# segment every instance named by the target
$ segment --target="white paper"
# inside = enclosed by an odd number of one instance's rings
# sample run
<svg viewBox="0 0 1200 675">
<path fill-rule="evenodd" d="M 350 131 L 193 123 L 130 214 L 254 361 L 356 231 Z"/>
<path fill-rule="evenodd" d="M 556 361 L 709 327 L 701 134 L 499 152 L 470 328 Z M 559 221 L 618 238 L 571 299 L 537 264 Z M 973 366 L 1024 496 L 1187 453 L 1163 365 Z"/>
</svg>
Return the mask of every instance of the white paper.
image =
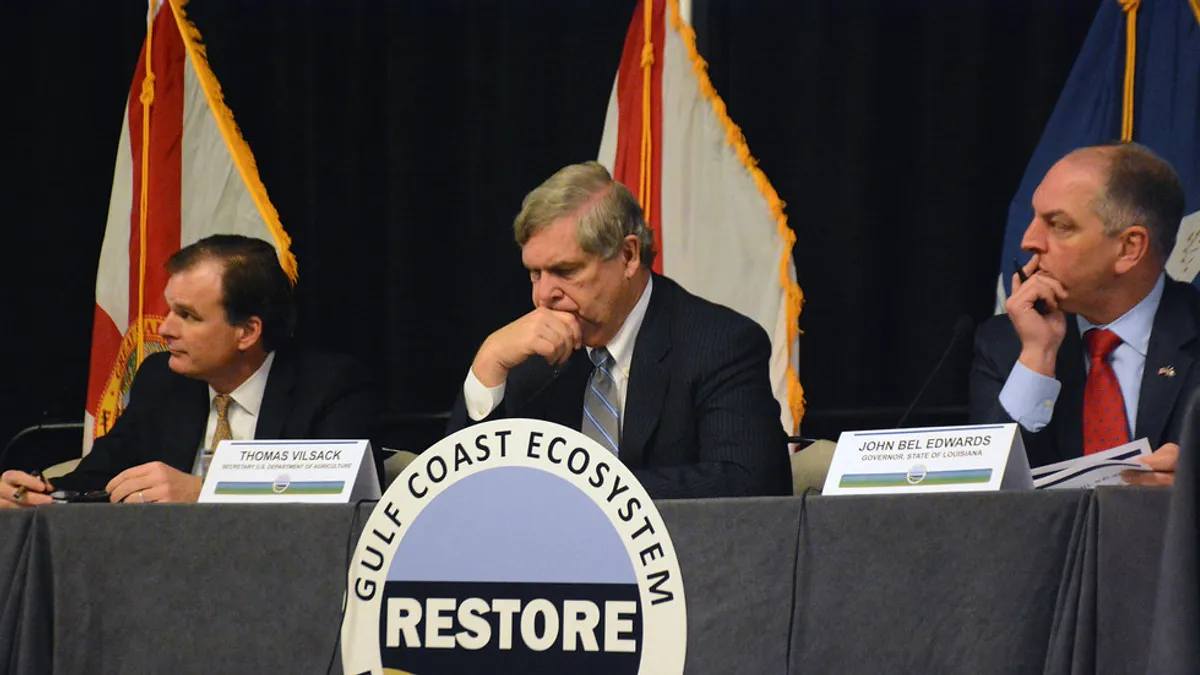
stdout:
<svg viewBox="0 0 1200 675">
<path fill-rule="evenodd" d="M 1147 439 L 1143 438 L 1108 450 L 1061 462 L 1032 469 L 1035 487 L 1039 489 L 1087 489 L 1102 485 L 1124 485 L 1121 475 L 1124 470 L 1151 471 L 1151 468 L 1136 459 L 1151 454 L 1151 448 Z"/>
</svg>

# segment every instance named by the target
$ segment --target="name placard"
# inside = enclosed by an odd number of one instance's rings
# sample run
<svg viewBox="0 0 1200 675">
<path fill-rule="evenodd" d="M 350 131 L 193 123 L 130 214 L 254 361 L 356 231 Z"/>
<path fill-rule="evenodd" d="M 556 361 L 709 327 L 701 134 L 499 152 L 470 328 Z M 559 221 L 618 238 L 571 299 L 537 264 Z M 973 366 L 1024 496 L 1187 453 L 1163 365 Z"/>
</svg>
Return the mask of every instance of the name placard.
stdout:
<svg viewBox="0 0 1200 675">
<path fill-rule="evenodd" d="M 1017 424 L 1001 424 L 844 432 L 840 436 L 822 493 L 826 495 L 993 491 L 1001 489 L 1031 489 L 1033 485 L 1022 439 Z"/>
<path fill-rule="evenodd" d="M 369 440 L 252 440 L 248 441 L 223 441 L 217 446 L 199 497 L 199 503 L 279 503 L 283 502 L 342 503 L 364 499 L 377 499 L 381 494 Z"/>
</svg>

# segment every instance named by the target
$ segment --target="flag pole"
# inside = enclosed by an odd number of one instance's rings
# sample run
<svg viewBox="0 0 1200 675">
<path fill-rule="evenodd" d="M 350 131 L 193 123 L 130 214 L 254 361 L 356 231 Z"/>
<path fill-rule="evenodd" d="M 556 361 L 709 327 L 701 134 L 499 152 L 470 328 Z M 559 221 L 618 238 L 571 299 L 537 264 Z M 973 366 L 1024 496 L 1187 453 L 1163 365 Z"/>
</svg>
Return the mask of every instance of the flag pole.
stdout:
<svg viewBox="0 0 1200 675">
<path fill-rule="evenodd" d="M 153 33 L 156 0 L 149 0 L 149 13 L 145 46 L 146 60 L 146 70 L 139 98 L 143 110 L 142 127 L 141 178 L 139 209 L 139 264 L 137 320 L 136 324 L 137 364 L 139 368 L 145 358 L 144 314 L 145 308 L 145 288 L 147 245 L 147 226 L 149 202 L 150 142 L 151 109 L 154 99 L 154 83 L 155 77 L 152 69 Z"/>
</svg>

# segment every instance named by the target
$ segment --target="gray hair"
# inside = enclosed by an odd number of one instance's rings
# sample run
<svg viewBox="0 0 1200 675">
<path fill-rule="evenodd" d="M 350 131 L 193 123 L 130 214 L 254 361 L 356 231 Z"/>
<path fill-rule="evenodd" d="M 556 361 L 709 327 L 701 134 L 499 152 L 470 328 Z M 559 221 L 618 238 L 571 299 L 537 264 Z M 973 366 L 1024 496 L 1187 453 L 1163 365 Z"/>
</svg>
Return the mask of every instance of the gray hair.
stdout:
<svg viewBox="0 0 1200 675">
<path fill-rule="evenodd" d="M 1092 208 L 1103 223 L 1107 235 L 1114 236 L 1133 225 L 1143 225 L 1149 233 L 1151 251 L 1161 260 L 1165 261 L 1174 248 L 1185 205 L 1185 198 L 1181 180 L 1171 165 L 1146 147 L 1136 143 L 1128 142 L 1098 146 L 1086 149 L 1100 151 L 1108 161 L 1108 176 L 1104 189 L 1093 199 Z"/>
<path fill-rule="evenodd" d="M 621 183 L 614 180 L 606 168 L 596 161 L 565 166 L 524 197 L 521 210 L 514 220 L 513 226 L 515 241 L 522 247 L 535 234 L 563 217 L 576 215 L 575 237 L 582 250 L 608 261 L 618 254 L 626 237 L 633 234 L 639 241 L 641 264 L 647 267 L 652 266 L 655 256 L 653 235 L 646 222 L 641 206 L 631 192 Z"/>
</svg>

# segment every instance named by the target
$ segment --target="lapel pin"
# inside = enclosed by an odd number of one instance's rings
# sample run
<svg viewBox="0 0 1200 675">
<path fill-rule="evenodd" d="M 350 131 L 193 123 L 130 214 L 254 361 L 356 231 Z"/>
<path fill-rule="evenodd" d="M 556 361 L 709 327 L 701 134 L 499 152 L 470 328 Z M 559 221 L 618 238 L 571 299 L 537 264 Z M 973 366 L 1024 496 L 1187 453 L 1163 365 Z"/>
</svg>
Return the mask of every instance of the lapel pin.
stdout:
<svg viewBox="0 0 1200 675">
<path fill-rule="evenodd" d="M 1158 371 L 1158 375 L 1162 376 L 1171 377 L 1175 377 L 1175 370 L 1173 366 L 1168 365 L 1168 366 L 1161 367 Z"/>
</svg>

